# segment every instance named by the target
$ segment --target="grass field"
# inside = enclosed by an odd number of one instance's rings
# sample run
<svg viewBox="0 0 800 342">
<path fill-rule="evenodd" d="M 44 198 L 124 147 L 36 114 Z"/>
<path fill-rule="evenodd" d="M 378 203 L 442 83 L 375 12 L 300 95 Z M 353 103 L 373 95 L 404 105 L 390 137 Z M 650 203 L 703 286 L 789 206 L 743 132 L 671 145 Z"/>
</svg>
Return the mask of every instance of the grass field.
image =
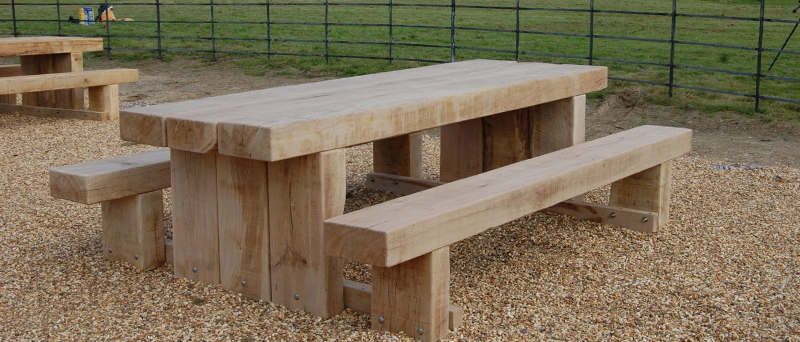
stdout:
<svg viewBox="0 0 800 342">
<path fill-rule="evenodd" d="M 160 5 L 162 48 L 169 50 L 217 51 L 217 59 L 232 60 L 250 74 L 259 75 L 274 67 L 290 67 L 309 72 L 331 72 L 343 75 L 365 74 L 420 65 L 425 63 L 396 61 L 389 63 L 389 0 L 337 0 L 328 7 L 328 54 L 334 56 L 362 56 L 376 59 L 328 58 L 300 56 L 258 56 L 223 53 L 233 52 L 305 54 L 320 56 L 326 54 L 324 1 L 270 0 L 268 26 L 266 0 L 215 0 L 212 44 L 211 6 L 207 0 L 166 0 Z M 670 44 L 666 42 L 621 40 L 612 37 L 670 40 L 672 18 L 667 15 L 600 13 L 594 16 L 594 44 L 593 48 L 594 64 L 610 66 L 610 76 L 664 83 L 669 81 L 670 67 L 602 60 L 610 59 L 670 64 Z M 744 49 L 676 44 L 674 61 L 675 65 L 729 70 L 746 74 L 755 74 L 758 62 L 758 21 L 678 16 L 676 20 L 676 40 L 748 47 Z M 590 13 L 581 11 L 522 10 L 520 14 L 520 30 L 552 34 L 522 33 L 519 42 L 521 51 L 520 60 L 581 64 L 588 64 L 589 48 Z M 451 9 L 447 7 L 415 7 L 408 4 L 450 5 L 450 0 L 394 0 L 391 58 L 451 61 Z M 477 58 L 515 59 L 516 32 L 483 31 L 474 29 L 516 30 L 516 0 L 457 0 L 457 6 L 509 7 L 505 9 L 456 8 L 456 60 Z M 760 113 L 755 113 L 753 98 L 675 88 L 673 99 L 667 97 L 668 87 L 654 86 L 649 99 L 657 103 L 696 107 L 707 112 L 731 111 L 759 116 L 765 120 L 800 120 L 800 105 L 763 100 Z M 129 0 L 114 7 L 117 18 L 131 17 L 135 22 L 114 22 L 110 24 L 112 58 L 131 59 L 154 58 L 154 51 L 120 51 L 116 48 L 157 49 L 156 7 L 153 0 Z M 676 68 L 673 75 L 675 84 L 752 94 L 756 93 L 756 77 L 746 75 Z M 57 7 L 52 0 L 26 0 L 25 4 L 39 3 L 48 5 L 15 5 L 17 20 L 17 30 L 21 34 L 58 34 Z M 758 18 L 759 1 L 678 0 L 676 13 Z M 671 0 L 595 0 L 595 9 L 603 11 L 633 11 L 666 14 L 672 11 Z M 766 72 L 776 53 L 764 52 L 762 58 L 762 74 L 800 78 L 800 55 L 783 53 L 771 71 Z M 761 95 L 800 100 L 798 83 L 772 79 L 761 79 Z M 767 49 L 779 49 L 795 24 L 764 22 L 763 46 Z M 556 8 L 588 10 L 590 0 L 520 0 L 522 8 Z M 766 19 L 798 20 L 791 11 L 798 2 L 785 0 L 766 0 Z M 61 22 L 60 33 L 67 35 L 107 35 L 104 25 L 84 26 Z M 0 2 L 0 33 L 12 33 L 10 2 Z M 61 20 L 76 16 L 83 3 L 60 2 Z M 799 33 L 789 41 L 786 49 L 800 51 Z M 640 84 L 615 81 L 609 91 Z M 163 52 L 167 58 L 181 52 Z M 432 45 L 440 47 L 412 46 L 407 44 Z M 268 30 L 272 43 L 266 42 Z"/>
</svg>

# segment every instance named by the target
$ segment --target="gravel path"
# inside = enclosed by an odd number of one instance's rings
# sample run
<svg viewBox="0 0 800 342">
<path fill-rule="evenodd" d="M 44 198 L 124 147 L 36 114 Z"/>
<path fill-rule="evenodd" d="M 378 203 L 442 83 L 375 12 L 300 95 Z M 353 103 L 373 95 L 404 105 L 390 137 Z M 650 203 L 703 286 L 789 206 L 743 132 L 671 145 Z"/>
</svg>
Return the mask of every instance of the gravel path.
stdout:
<svg viewBox="0 0 800 342">
<path fill-rule="evenodd" d="M 643 234 L 547 213 L 537 213 L 453 245 L 451 299 L 465 310 L 465 323 L 447 340 L 777 340 L 800 341 L 800 170 L 793 168 L 720 166 L 723 162 L 689 157 L 675 161 L 671 222 L 659 234 Z M 325 321 L 269 303 L 251 300 L 214 286 L 172 278 L 169 265 L 146 273 L 102 258 L 100 205 L 87 206 L 49 197 L 48 168 L 128 154 L 152 148 L 120 141 L 118 122 L 99 122 L 0 115 L 0 186 L 0 340 L 142 340 L 199 341 L 203 340 L 270 341 L 407 340 L 405 336 L 369 331 L 369 315 L 347 312 Z M 365 145 L 348 149 L 348 211 L 388 199 L 391 195 L 362 188 L 363 175 L 371 169 L 371 146 Z M 426 177 L 436 178 L 437 138 L 435 132 L 426 136 Z M 368 282 L 368 266 L 348 264 L 346 277 Z M 608 188 L 595 191 L 588 198 L 598 201 L 607 196 Z"/>
</svg>

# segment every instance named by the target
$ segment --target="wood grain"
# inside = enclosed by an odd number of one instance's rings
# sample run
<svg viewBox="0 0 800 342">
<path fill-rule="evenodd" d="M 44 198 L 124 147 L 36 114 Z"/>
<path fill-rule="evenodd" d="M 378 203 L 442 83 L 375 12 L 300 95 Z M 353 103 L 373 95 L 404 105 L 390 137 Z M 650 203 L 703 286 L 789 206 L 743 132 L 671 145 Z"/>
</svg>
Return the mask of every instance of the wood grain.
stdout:
<svg viewBox="0 0 800 342">
<path fill-rule="evenodd" d="M 658 213 L 658 223 L 656 228 L 662 227 L 668 221 L 669 213 L 669 199 L 670 193 L 672 162 L 666 162 L 612 183 L 609 205 L 642 210 Z"/>
<path fill-rule="evenodd" d="M 530 107 L 489 116 L 483 118 L 483 172 L 488 171 L 531 158 L 531 129 L 530 118 L 531 120 Z"/>
<path fill-rule="evenodd" d="M 173 203 L 172 209 L 174 252 L 174 276 L 211 284 L 220 284 L 218 210 L 217 195 L 216 152 L 200 154 L 172 149 L 171 154 L 171 167 Z"/>
<path fill-rule="evenodd" d="M 337 150 L 268 163 L 269 195 L 269 236 L 272 285 L 272 301 L 292 309 L 298 309 L 326 319 L 343 311 L 342 276 L 343 260 L 324 254 L 324 244 L 323 223 L 324 219 L 341 215 L 344 209 L 345 185 L 345 156 L 343 150 Z"/>
<path fill-rule="evenodd" d="M 373 172 L 391 174 L 402 176 L 418 178 L 422 177 L 422 133 L 418 132 L 380 140 L 373 142 Z"/>
<path fill-rule="evenodd" d="M 484 168 L 484 149 L 483 118 L 478 118 L 442 126 L 440 132 L 440 180 L 443 182 L 450 182 L 482 173 Z"/>
<path fill-rule="evenodd" d="M 51 74 L 43 74 L 8 77 L 0 78 L 0 94 L 9 94 L 64 89 L 76 87 L 90 87 L 123 83 L 138 82 L 138 71 L 134 69 L 110 69 L 108 70 L 101 70 L 70 72 L 66 72 Z M 34 104 L 23 103 L 27 105 L 36 105 Z"/>
<path fill-rule="evenodd" d="M 51 196 L 87 204 L 91 204 L 145 193 L 170 187 L 170 151 L 166 149 L 159 149 L 115 158 L 104 159 L 77 164 L 53 168 L 49 171 Z"/>
<path fill-rule="evenodd" d="M 220 262 L 220 280 L 223 287 L 244 294 L 248 297 L 267 301 L 271 301 L 269 250 L 267 168 L 266 162 L 219 155 L 217 159 L 217 184 Z"/>
<path fill-rule="evenodd" d="M 448 331 L 449 315 L 448 311 L 450 278 L 449 257 L 449 247 L 444 247 L 391 267 L 372 266 L 372 303 L 371 322 L 373 330 L 383 330 L 397 333 L 403 330 L 407 335 L 423 341 L 436 341 L 445 337 Z"/>
<path fill-rule="evenodd" d="M 92 87 L 88 88 L 89 110 L 102 113 L 103 117 L 108 120 L 115 120 L 119 118 L 119 87 L 116 83 L 112 85 Z"/>
<path fill-rule="evenodd" d="M 532 109 L 532 133 L 531 144 L 532 156 L 538 156 L 585 142 L 585 119 L 586 95 L 580 95 L 535 106 Z"/>
<path fill-rule="evenodd" d="M 102 220 L 103 254 L 107 259 L 125 262 L 145 271 L 160 267 L 166 260 L 164 237 L 165 233 L 163 219 L 163 192 L 159 190 L 139 195 L 130 196 L 108 201 L 102 203 Z"/>
<path fill-rule="evenodd" d="M 327 220 L 325 224 L 326 254 L 386 267 L 401 263 L 530 213 L 546 208 L 585 192 L 640 172 L 689 152 L 691 147 L 691 130 L 679 128 L 652 126 L 643 126 L 494 170 Z"/>
<path fill-rule="evenodd" d="M 6 57 L 30 55 L 38 55 L 55 54 L 75 52 L 100 51 L 103 49 L 103 38 L 66 37 L 40 36 L 36 37 L 18 37 L 0 38 L 0 57 Z"/>
</svg>

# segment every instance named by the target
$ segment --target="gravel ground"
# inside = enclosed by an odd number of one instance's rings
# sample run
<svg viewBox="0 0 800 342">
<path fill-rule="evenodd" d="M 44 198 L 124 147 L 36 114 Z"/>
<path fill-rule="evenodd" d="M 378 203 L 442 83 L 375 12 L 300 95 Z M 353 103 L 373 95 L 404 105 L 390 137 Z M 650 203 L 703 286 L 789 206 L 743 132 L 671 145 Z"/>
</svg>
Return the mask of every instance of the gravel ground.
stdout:
<svg viewBox="0 0 800 342">
<path fill-rule="evenodd" d="M 447 340 L 777 340 L 800 341 L 800 219 L 799 208 L 800 170 L 787 167 L 746 167 L 690 156 L 675 161 L 671 221 L 661 233 L 646 234 L 585 222 L 555 214 L 537 213 L 451 246 L 452 272 L 451 299 L 465 310 L 465 324 Z M 169 265 L 146 273 L 102 258 L 100 205 L 87 206 L 49 197 L 48 168 L 138 152 L 152 148 L 120 141 L 118 122 L 99 122 L 0 115 L 0 172 L 2 191 L 0 199 L 0 340 L 152 340 L 189 341 L 212 340 L 256 341 L 408 340 L 405 336 L 369 331 L 369 316 L 348 311 L 325 321 L 269 303 L 249 299 L 214 286 L 173 278 Z M 371 169 L 371 146 L 365 145 L 348 149 L 348 211 L 388 199 L 392 195 L 363 189 L 363 175 Z M 427 178 L 436 179 L 438 154 L 437 134 L 430 131 L 425 140 Z M 369 266 L 347 264 L 346 277 L 368 282 Z M 599 201 L 608 196 L 607 187 L 589 194 L 589 200 Z"/>
</svg>

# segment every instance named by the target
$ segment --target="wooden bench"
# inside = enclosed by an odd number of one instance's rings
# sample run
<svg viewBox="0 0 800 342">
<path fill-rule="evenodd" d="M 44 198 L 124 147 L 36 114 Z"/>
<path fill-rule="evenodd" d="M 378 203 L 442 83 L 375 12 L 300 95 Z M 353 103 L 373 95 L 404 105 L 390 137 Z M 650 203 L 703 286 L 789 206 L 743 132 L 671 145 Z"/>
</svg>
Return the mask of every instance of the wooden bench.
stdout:
<svg viewBox="0 0 800 342">
<path fill-rule="evenodd" d="M 170 187 L 170 150 L 165 148 L 121 157 L 93 161 L 67 166 L 52 168 L 50 172 L 51 196 L 86 204 L 101 203 L 102 211 L 103 250 L 108 259 L 123 261 L 133 265 L 142 270 L 148 270 L 158 267 L 166 261 L 163 219 L 163 200 L 162 189 Z"/>
<path fill-rule="evenodd" d="M 134 69 L 112 69 L 106 70 L 81 71 L 33 75 L 19 75 L 4 77 L 0 77 L 0 95 L 8 95 L 17 96 L 14 94 L 77 88 L 88 88 L 89 110 L 77 109 L 39 107 L 35 106 L 16 105 L 16 97 L 13 103 L 0 104 L 0 112 L 18 111 L 26 115 L 103 120 L 113 120 L 119 118 L 119 95 L 118 84 L 138 81 L 138 71 Z M 8 69 L 8 73 L 14 73 L 13 66 Z M 11 101 L 7 97 L 4 101 Z"/>
<path fill-rule="evenodd" d="M 667 221 L 671 160 L 691 150 L 691 129 L 651 126 L 643 126 L 509 165 L 327 220 L 324 224 L 325 251 L 327 255 L 372 264 L 371 322 L 373 329 L 404 333 L 426 341 L 434 341 L 446 337 L 448 327 L 449 279 L 449 245 L 470 237 L 493 227 L 552 206 L 607 184 L 612 184 L 612 198 L 617 205 L 638 208 L 648 207 L 660 212 L 660 220 Z"/>
</svg>

